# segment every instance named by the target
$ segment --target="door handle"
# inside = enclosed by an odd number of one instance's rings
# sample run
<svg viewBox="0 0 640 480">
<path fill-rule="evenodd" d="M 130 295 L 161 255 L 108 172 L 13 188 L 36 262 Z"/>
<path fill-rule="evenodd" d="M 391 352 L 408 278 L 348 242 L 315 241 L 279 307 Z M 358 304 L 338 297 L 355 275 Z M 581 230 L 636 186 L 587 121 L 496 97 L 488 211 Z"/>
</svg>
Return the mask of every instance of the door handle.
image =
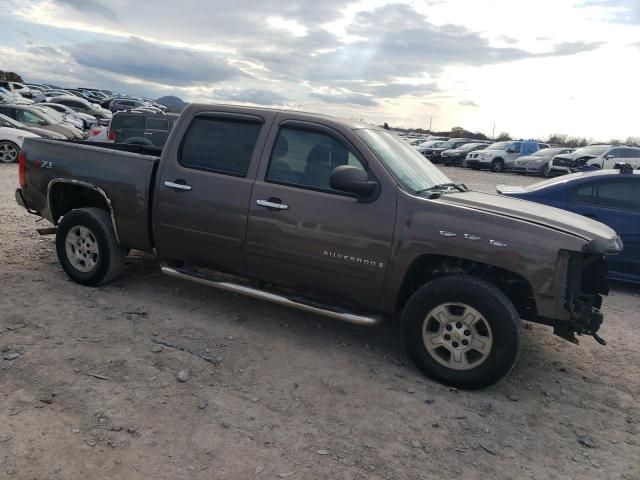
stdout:
<svg viewBox="0 0 640 480">
<path fill-rule="evenodd" d="M 143 131 L 144 135 L 152 135 L 152 132 L 149 132 L 145 131 L 144 133 Z"/>
<path fill-rule="evenodd" d="M 284 210 L 288 210 L 289 206 L 285 204 L 279 203 L 282 202 L 278 199 L 270 199 L 268 200 L 258 200 L 256 201 L 257 205 L 268 208 L 269 209 Z"/>
<path fill-rule="evenodd" d="M 184 191 L 188 191 L 193 190 L 191 186 L 184 183 L 179 183 L 170 181 L 166 181 L 165 180 L 164 185 L 169 188 Z"/>
</svg>

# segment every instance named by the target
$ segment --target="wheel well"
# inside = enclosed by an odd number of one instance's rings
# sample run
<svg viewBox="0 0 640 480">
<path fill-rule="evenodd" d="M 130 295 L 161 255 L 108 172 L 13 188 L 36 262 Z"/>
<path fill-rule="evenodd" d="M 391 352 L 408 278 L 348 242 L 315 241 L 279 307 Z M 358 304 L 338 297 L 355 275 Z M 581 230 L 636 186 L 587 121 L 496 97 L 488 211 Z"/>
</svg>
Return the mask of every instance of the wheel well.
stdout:
<svg viewBox="0 0 640 480">
<path fill-rule="evenodd" d="M 52 222 L 57 225 L 60 218 L 73 209 L 92 207 L 99 208 L 111 213 L 109 205 L 106 198 L 99 192 L 86 186 L 69 183 L 59 183 L 52 185 L 49 194 L 49 205 Z"/>
<path fill-rule="evenodd" d="M 502 157 L 496 157 L 492 159 L 492 163 L 498 161 L 498 160 L 504 163 L 504 161 Z"/>
<path fill-rule="evenodd" d="M 453 274 L 465 274 L 479 277 L 498 287 L 512 302 L 523 319 L 532 319 L 537 317 L 536 305 L 532 287 L 527 280 L 514 272 L 486 264 L 465 259 L 438 255 L 424 255 L 414 260 L 406 274 L 396 301 L 396 312 L 402 311 L 405 305 L 413 293 L 421 286 L 438 277 Z"/>
</svg>

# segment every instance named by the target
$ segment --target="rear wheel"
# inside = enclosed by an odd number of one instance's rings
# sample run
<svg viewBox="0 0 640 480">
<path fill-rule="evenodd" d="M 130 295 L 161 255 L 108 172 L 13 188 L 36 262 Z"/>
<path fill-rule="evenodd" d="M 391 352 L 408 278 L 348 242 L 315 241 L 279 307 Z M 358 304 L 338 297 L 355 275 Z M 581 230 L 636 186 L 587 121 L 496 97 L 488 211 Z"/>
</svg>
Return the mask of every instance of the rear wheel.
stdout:
<svg viewBox="0 0 640 480">
<path fill-rule="evenodd" d="M 15 143 L 8 141 L 0 141 L 0 162 L 5 163 L 12 163 L 17 161 L 20 149 Z"/>
<path fill-rule="evenodd" d="M 83 208 L 73 210 L 65 214 L 58 226 L 56 237 L 56 249 L 59 261 L 66 273 L 76 282 L 85 285 L 95 285 L 107 283 L 117 277 L 121 272 L 124 266 L 126 255 L 126 249 L 118 244 L 109 213 L 104 210 L 97 208 Z"/>
<path fill-rule="evenodd" d="M 494 172 L 502 172 L 504 169 L 504 163 L 503 159 L 497 158 L 499 159 L 494 159 L 491 164 L 491 170 Z"/>
<path fill-rule="evenodd" d="M 509 299 L 495 286 L 483 280 L 465 275 L 452 275 L 435 279 L 417 290 L 410 299 L 403 314 L 402 323 L 403 340 L 409 357 L 424 374 L 445 384 L 468 389 L 482 388 L 491 385 L 508 373 L 516 361 L 520 344 L 520 321 L 518 313 Z"/>
</svg>

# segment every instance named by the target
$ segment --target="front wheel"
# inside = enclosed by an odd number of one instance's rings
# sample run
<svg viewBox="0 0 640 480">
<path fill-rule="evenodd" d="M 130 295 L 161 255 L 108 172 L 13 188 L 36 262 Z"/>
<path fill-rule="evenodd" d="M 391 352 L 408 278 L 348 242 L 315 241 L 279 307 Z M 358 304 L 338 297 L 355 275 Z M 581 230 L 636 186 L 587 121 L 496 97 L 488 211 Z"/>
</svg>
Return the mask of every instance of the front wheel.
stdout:
<svg viewBox="0 0 640 480">
<path fill-rule="evenodd" d="M 12 163 L 17 161 L 20 149 L 17 145 L 12 142 L 8 141 L 0 141 L 0 163 Z"/>
<path fill-rule="evenodd" d="M 97 285 L 106 283 L 117 277 L 121 272 L 124 266 L 126 255 L 126 249 L 118 244 L 109 213 L 104 210 L 97 208 L 82 208 L 73 210 L 64 215 L 58 226 L 56 237 L 56 249 L 59 261 L 65 271 L 75 282 L 85 285 Z"/>
<path fill-rule="evenodd" d="M 511 370 L 518 356 L 520 343 L 520 319 L 514 305 L 497 287 L 483 280 L 468 275 L 450 275 L 433 280 L 416 291 L 407 303 L 402 319 L 402 331 L 403 341 L 409 357 L 424 374 L 447 385 L 468 389 L 484 388 L 498 381 Z"/>
<path fill-rule="evenodd" d="M 491 164 L 491 171 L 496 172 L 501 172 L 504 170 L 505 166 L 504 161 L 501 159 L 494 159 Z"/>
</svg>

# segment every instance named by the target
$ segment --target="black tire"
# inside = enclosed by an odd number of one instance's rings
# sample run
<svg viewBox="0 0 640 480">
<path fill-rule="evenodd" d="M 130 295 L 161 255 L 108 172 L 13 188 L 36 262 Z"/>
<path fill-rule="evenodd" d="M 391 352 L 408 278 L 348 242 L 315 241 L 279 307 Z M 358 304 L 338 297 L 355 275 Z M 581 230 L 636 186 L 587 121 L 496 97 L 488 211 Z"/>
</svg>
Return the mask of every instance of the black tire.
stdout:
<svg viewBox="0 0 640 480">
<path fill-rule="evenodd" d="M 499 158 L 492 160 L 491 167 L 491 171 L 494 172 L 500 172 L 504 171 L 504 167 L 505 167 L 503 159 Z"/>
<path fill-rule="evenodd" d="M 546 164 L 541 171 L 541 175 L 546 178 L 550 178 L 552 176 L 550 164 Z"/>
<path fill-rule="evenodd" d="M 118 244 L 109 213 L 99 208 L 82 208 L 72 210 L 64 215 L 58 226 L 56 237 L 56 249 L 59 261 L 61 265 L 69 277 L 76 282 L 85 285 L 95 285 L 104 284 L 116 278 L 123 269 L 126 257 L 126 248 Z M 84 265 L 75 266 L 72 260 L 78 263 L 78 255 L 71 255 L 71 249 L 75 254 L 76 246 L 67 243 L 67 236 L 71 230 L 79 231 L 80 227 L 88 230 L 93 243 L 98 245 L 96 250 L 77 250 L 79 251 L 96 252 L 88 254 L 89 258 Z M 84 248 L 78 244 L 77 248 Z"/>
<path fill-rule="evenodd" d="M 520 348 L 520 318 L 512 302 L 495 286 L 481 279 L 466 275 L 451 275 L 437 278 L 417 290 L 408 301 L 402 316 L 402 335 L 405 348 L 409 357 L 424 374 L 444 384 L 464 389 L 475 389 L 487 387 L 498 381 L 510 371 L 516 362 Z M 449 368 L 441 363 L 445 361 L 442 349 L 451 353 L 447 346 L 438 347 L 431 353 L 427 348 L 422 334 L 430 335 L 446 337 L 446 326 L 429 314 L 435 309 L 447 304 L 451 312 L 462 305 L 478 312 L 483 320 L 472 327 L 471 338 L 489 339 L 488 353 L 474 361 L 468 357 L 471 353 L 480 354 L 472 347 L 459 347 L 468 349 L 462 354 L 470 368 L 462 369 Z M 463 310 L 459 317 L 452 315 L 455 325 L 459 326 L 470 310 Z M 487 323 L 490 328 L 484 330 L 485 338 L 476 330 L 481 326 L 486 327 Z M 437 333 L 432 330 L 431 323 L 441 324 Z M 466 326 L 462 325 L 466 336 L 468 331 Z"/>
</svg>

